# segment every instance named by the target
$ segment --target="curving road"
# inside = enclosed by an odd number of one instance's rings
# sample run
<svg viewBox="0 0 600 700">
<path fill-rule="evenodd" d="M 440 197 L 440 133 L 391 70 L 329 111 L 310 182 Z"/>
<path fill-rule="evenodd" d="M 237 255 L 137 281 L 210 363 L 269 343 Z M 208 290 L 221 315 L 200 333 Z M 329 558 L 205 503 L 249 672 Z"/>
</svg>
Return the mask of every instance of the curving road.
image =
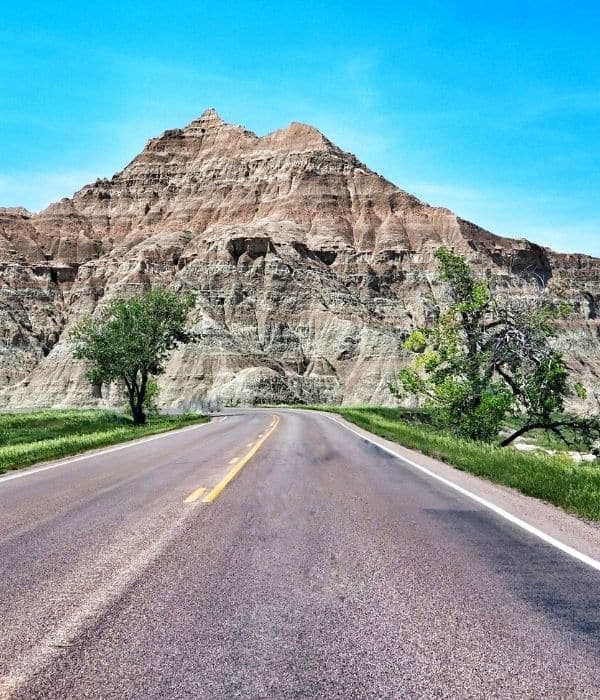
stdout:
<svg viewBox="0 0 600 700">
<path fill-rule="evenodd" d="M 578 698 L 600 696 L 600 573 L 536 538 L 468 498 L 376 447 L 326 415 L 297 411 L 238 410 L 217 421 L 42 469 L 0 478 L 0 697 L 44 698 Z"/>
</svg>

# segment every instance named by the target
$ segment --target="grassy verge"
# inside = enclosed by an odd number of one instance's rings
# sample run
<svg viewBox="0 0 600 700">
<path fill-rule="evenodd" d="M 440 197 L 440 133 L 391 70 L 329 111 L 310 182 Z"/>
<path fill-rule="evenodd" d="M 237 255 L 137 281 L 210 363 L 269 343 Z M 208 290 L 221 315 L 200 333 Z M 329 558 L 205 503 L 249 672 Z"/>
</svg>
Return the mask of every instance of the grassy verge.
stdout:
<svg viewBox="0 0 600 700">
<path fill-rule="evenodd" d="M 0 473 L 28 466 L 37 462 L 55 459 L 79 453 L 88 450 L 171 430 L 195 423 L 206 422 L 208 418 L 197 415 L 163 416 L 150 418 L 145 426 L 135 426 L 128 417 L 108 411 L 92 409 L 94 410 L 45 410 L 26 413 L 0 414 Z"/>
<path fill-rule="evenodd" d="M 395 409 L 379 407 L 333 407 L 319 406 L 314 408 L 337 413 L 356 425 L 380 436 L 444 461 L 460 469 L 516 489 L 527 495 L 550 502 L 568 511 L 592 520 L 600 520 L 600 467 L 591 465 L 577 464 L 566 456 L 553 456 L 541 454 L 524 453 L 512 448 L 506 448 L 460 439 L 452 435 L 440 432 L 427 425 L 411 423 L 402 419 L 402 413 Z"/>
</svg>

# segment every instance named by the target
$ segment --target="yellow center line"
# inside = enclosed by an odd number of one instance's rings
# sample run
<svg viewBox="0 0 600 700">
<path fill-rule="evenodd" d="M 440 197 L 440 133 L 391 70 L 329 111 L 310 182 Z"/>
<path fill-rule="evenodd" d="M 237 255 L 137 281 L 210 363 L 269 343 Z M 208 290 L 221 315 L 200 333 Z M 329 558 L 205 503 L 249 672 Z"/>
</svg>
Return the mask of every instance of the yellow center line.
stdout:
<svg viewBox="0 0 600 700">
<path fill-rule="evenodd" d="M 184 502 L 186 503 L 190 503 L 194 502 L 208 490 L 204 487 L 200 487 L 194 491 L 186 498 Z"/>
<path fill-rule="evenodd" d="M 241 470 L 252 458 L 272 433 L 273 433 L 279 422 L 279 417 L 275 415 L 268 429 L 258 441 L 253 446 L 246 455 L 239 460 L 221 481 L 206 494 L 202 500 L 205 503 L 212 503 Z"/>
</svg>

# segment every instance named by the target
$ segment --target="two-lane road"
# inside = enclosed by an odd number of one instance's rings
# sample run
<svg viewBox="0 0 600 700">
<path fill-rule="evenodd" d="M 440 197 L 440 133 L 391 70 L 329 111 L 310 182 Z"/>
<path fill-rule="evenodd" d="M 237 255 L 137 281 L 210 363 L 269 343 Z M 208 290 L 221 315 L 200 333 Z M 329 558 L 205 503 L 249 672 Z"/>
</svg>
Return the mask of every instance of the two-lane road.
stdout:
<svg viewBox="0 0 600 700">
<path fill-rule="evenodd" d="M 0 479 L 0 695 L 28 698 L 435 698 L 600 697 L 600 574 L 453 490 L 396 459 L 324 415 L 309 412 L 240 410 L 216 421 L 50 468 Z"/>
</svg>

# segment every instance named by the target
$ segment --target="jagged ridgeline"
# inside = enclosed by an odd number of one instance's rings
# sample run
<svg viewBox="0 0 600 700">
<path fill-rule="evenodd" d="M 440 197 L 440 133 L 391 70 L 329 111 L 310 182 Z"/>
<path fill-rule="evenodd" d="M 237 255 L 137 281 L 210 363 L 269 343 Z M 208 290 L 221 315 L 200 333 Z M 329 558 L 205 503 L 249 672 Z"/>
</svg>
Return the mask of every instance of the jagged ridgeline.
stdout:
<svg viewBox="0 0 600 700">
<path fill-rule="evenodd" d="M 586 383 L 598 386 L 600 367 L 600 326 L 597 316 L 600 299 L 600 260 L 583 255 L 560 255 L 524 240 L 503 239 L 457 217 L 448 209 L 430 207 L 381 177 L 311 127 L 296 123 L 261 138 L 241 127 L 225 123 L 212 108 L 185 128 L 170 130 L 150 141 L 140 155 L 109 180 L 99 180 L 36 215 L 21 209 L 0 209 L 0 406 L 16 407 L 59 404 L 80 405 L 118 399 L 114 389 L 94 396 L 80 365 L 73 360 L 67 341 L 69 326 L 114 295 L 128 295 L 157 284 L 196 292 L 197 302 L 189 320 L 199 340 L 174 352 L 161 382 L 163 404 L 188 406 L 212 399 L 230 403 L 283 402 L 392 402 L 387 385 L 407 359 L 400 346 L 410 329 L 425 323 L 432 313 L 431 286 L 435 278 L 434 250 L 443 244 L 467 256 L 480 270 L 495 277 L 502 293 L 527 297 L 540 294 L 540 284 L 574 302 L 576 312 L 565 324 L 561 340 L 573 368 Z"/>
</svg>

